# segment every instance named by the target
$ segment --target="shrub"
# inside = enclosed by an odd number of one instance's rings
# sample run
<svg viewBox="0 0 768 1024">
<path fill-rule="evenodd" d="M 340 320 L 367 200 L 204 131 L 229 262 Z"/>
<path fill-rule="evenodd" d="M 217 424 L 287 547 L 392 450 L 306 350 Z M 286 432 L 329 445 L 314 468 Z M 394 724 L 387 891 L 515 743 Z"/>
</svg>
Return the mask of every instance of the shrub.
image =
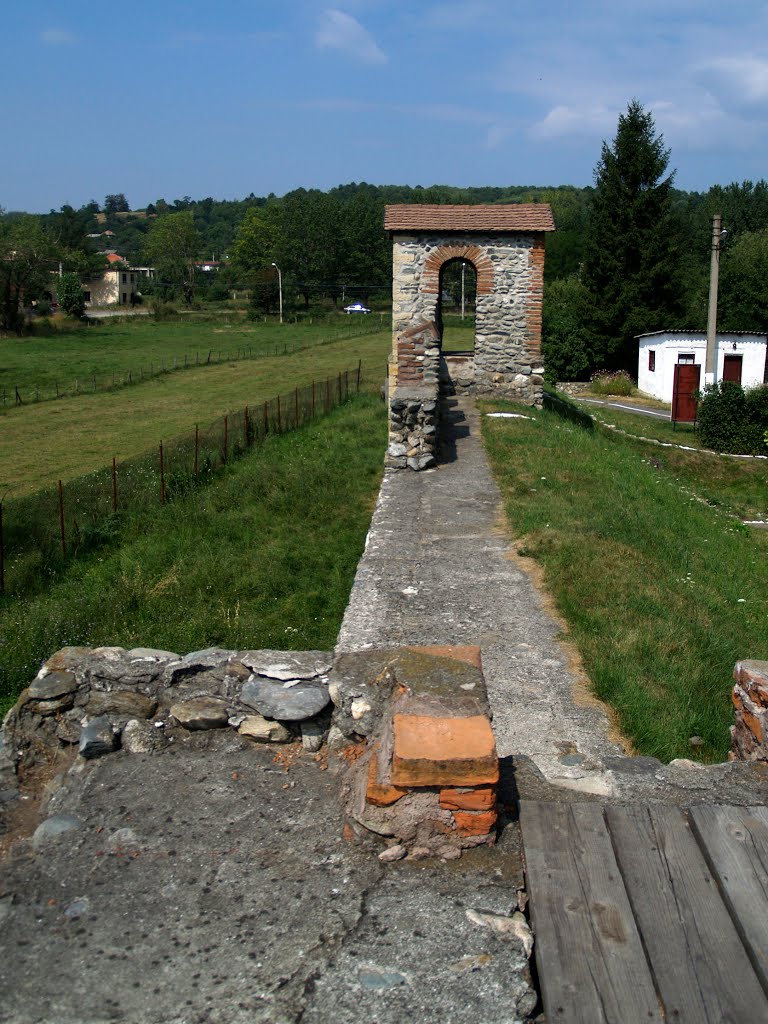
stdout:
<svg viewBox="0 0 768 1024">
<path fill-rule="evenodd" d="M 768 385 L 759 385 L 745 391 L 739 383 L 731 381 L 721 381 L 705 386 L 699 405 L 698 422 L 702 440 L 707 446 L 719 451 L 736 454 L 762 454 L 764 449 L 764 438 L 768 423 Z"/>
<path fill-rule="evenodd" d="M 592 374 L 590 391 L 595 394 L 627 397 L 634 393 L 634 383 L 628 373 L 623 370 L 612 372 L 603 370 Z"/>
</svg>

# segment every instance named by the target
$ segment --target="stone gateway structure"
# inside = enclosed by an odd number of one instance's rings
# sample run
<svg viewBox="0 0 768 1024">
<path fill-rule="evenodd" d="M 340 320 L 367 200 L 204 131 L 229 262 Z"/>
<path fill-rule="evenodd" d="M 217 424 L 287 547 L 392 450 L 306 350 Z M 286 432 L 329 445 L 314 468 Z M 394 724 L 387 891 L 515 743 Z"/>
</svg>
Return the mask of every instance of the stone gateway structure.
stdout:
<svg viewBox="0 0 768 1024">
<path fill-rule="evenodd" d="M 390 434 L 386 463 L 393 468 L 425 469 L 434 464 L 437 450 L 437 400 L 441 381 L 453 389 L 516 399 L 534 405 L 542 400 L 541 329 L 545 233 L 555 229 L 550 208 L 546 203 L 466 206 L 432 205 L 394 205 L 385 207 L 385 227 L 393 241 L 393 346 L 389 370 Z M 441 353 L 442 328 L 441 303 L 443 270 L 456 260 L 471 264 L 477 275 L 475 351 L 473 357 L 464 357 L 454 370 Z"/>
</svg>

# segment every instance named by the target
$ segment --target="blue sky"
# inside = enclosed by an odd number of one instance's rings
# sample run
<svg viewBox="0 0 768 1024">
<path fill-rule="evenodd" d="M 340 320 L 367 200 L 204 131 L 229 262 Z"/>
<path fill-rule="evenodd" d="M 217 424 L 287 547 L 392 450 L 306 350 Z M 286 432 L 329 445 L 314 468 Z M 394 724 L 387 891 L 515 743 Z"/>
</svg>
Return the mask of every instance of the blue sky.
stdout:
<svg viewBox="0 0 768 1024">
<path fill-rule="evenodd" d="M 669 148 L 679 188 L 704 190 L 713 184 L 768 177 L 768 5 L 763 2 L 692 0 L 461 0 L 356 0 L 337 6 L 313 0 L 185 0 L 136 0 L 123 4 L 31 1 L 6 7 L 0 32 L 0 86 L 5 99 L 0 149 L 0 207 L 41 212 L 123 191 L 134 209 L 158 198 L 235 198 L 364 180 L 373 183 L 481 185 L 589 185 L 603 139 L 612 139 L 619 114 L 634 96 L 652 112 Z"/>
</svg>

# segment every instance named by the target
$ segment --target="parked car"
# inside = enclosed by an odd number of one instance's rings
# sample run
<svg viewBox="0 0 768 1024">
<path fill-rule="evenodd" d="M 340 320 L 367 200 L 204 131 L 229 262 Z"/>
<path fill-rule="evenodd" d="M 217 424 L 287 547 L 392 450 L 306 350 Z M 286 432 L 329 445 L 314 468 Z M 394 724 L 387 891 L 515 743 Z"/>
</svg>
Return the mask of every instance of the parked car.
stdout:
<svg viewBox="0 0 768 1024">
<path fill-rule="evenodd" d="M 362 303 L 359 302 L 349 305 L 344 308 L 344 312 L 348 314 L 357 313 L 368 314 L 372 311 L 363 305 Z"/>
</svg>

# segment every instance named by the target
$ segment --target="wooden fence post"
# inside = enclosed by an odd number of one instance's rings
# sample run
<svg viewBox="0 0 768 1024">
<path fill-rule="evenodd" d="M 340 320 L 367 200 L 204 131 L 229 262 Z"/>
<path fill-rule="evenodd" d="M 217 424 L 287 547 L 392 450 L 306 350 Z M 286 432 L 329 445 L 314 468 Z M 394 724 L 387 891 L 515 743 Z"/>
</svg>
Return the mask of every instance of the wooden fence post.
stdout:
<svg viewBox="0 0 768 1024">
<path fill-rule="evenodd" d="M 65 522 L 64 517 L 63 487 L 60 479 L 58 483 L 59 511 L 60 539 L 63 557 L 66 557 Z"/>
<path fill-rule="evenodd" d="M 312 402 L 311 406 L 312 414 L 312 420 L 315 416 L 315 401 L 316 397 L 315 393 L 316 389 L 315 386 L 315 382 L 313 379 L 312 384 Z"/>
<path fill-rule="evenodd" d="M 117 486 L 116 463 L 116 458 L 113 456 L 112 463 L 112 499 L 113 513 L 117 513 Z"/>
<path fill-rule="evenodd" d="M 295 427 L 299 427 L 299 391 L 297 386 L 295 389 Z"/>
<path fill-rule="evenodd" d="M 249 445 L 249 412 L 247 404 L 244 410 L 244 448 L 247 449 Z"/>
<path fill-rule="evenodd" d="M 161 440 L 159 447 L 160 473 L 161 506 L 165 504 L 166 496 L 165 485 L 164 462 L 164 457 L 163 444 Z"/>
<path fill-rule="evenodd" d="M 362 361 L 359 359 L 357 370 L 357 387 L 356 389 L 359 394 L 360 389 L 361 375 L 361 365 Z"/>
<path fill-rule="evenodd" d="M 224 417 L 224 441 L 223 458 L 223 462 L 226 463 L 228 454 L 228 417 L 226 414 Z"/>
<path fill-rule="evenodd" d="M 265 400 L 264 404 L 263 415 L 264 435 L 266 436 L 269 430 L 268 407 L 268 400 Z"/>
<path fill-rule="evenodd" d="M 197 480 L 199 471 L 199 425 L 196 423 L 195 430 L 195 438 L 194 461 L 194 476 Z"/>
<path fill-rule="evenodd" d="M 3 521 L 3 505 L 1 500 L 0 503 L 0 593 L 5 593 L 4 565 L 4 544 Z"/>
<path fill-rule="evenodd" d="M 279 434 L 282 430 L 281 419 L 281 406 L 279 393 L 276 400 L 277 412 L 277 430 Z"/>
</svg>

